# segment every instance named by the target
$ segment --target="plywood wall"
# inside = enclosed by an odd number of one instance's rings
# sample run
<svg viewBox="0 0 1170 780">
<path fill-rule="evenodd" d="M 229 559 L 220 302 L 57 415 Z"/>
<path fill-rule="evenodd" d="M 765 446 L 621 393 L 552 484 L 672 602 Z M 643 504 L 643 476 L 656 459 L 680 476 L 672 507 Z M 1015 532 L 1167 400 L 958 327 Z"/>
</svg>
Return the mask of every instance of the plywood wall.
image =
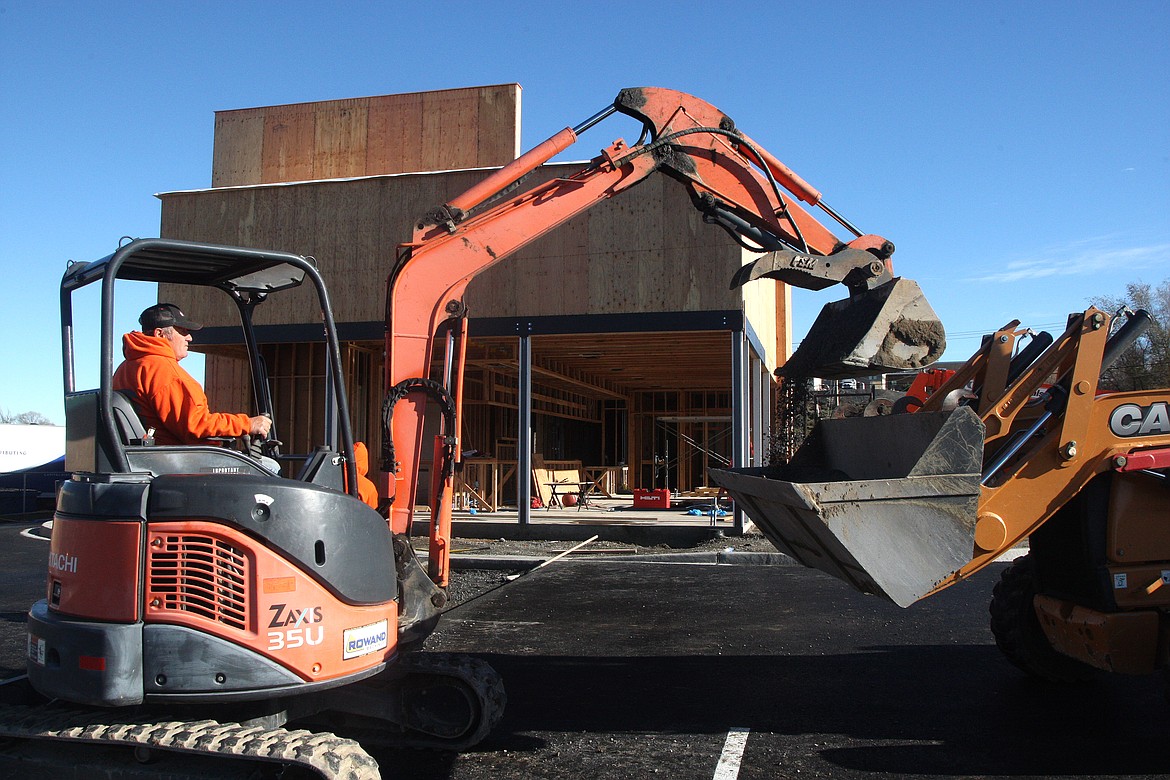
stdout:
<svg viewBox="0 0 1170 780">
<path fill-rule="evenodd" d="M 223 111 L 216 112 L 213 157 L 212 187 L 223 187 L 409 172 L 449 170 L 504 165 L 519 155 L 520 89 L 518 84 L 499 85 Z"/>
<path fill-rule="evenodd" d="M 752 281 L 742 288 L 745 317 L 766 351 L 762 357 L 769 372 L 773 371 L 786 360 L 791 350 L 790 287 L 774 280 L 765 278 Z M 743 263 L 748 263 L 760 256 L 743 250 Z"/>
<path fill-rule="evenodd" d="M 741 310 L 741 295 L 727 286 L 738 264 L 739 250 L 720 230 L 704 224 L 681 186 L 665 176 L 655 176 L 616 198 L 599 205 L 541 239 L 513 262 L 506 261 L 482 273 L 468 289 L 468 300 L 476 316 L 527 316 L 609 314 L 675 311 Z"/>
<path fill-rule="evenodd" d="M 729 281 L 742 261 L 741 250 L 720 229 L 704 224 L 680 185 L 662 175 L 577 217 L 479 276 L 468 288 L 467 299 L 473 317 L 498 317 L 743 310 L 744 290 L 728 290 Z M 381 322 L 384 318 L 385 279 L 391 268 L 397 244 L 409 238 L 413 221 L 428 209 L 448 200 L 485 176 L 482 171 L 463 171 L 440 174 L 391 176 L 164 194 L 162 198 L 162 235 L 166 237 L 279 249 L 315 256 L 331 291 L 335 317 L 340 322 Z M 164 285 L 159 290 L 163 300 L 181 300 L 209 325 L 235 325 L 237 316 L 218 291 L 173 290 Z M 305 291 L 297 291 L 259 309 L 257 324 L 315 323 L 317 307 Z M 577 165 L 547 166 L 538 174 L 545 177 L 577 169 Z"/>
<path fill-rule="evenodd" d="M 246 352 L 242 347 L 220 347 L 215 356 L 209 356 L 205 363 L 204 387 L 210 399 L 214 397 L 213 411 L 247 412 L 251 415 L 254 406 L 251 385 L 251 374 Z"/>
</svg>

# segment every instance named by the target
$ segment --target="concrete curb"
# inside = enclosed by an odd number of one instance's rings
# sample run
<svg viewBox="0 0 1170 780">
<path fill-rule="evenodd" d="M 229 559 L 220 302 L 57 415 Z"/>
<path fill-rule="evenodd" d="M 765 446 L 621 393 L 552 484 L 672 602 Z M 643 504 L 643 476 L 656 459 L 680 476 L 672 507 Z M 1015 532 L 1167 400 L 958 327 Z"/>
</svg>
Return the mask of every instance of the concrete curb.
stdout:
<svg viewBox="0 0 1170 780">
<path fill-rule="evenodd" d="M 455 570 L 474 570 L 515 571 L 528 570 L 536 568 L 548 558 L 529 556 L 523 556 L 460 554 L 452 554 L 450 558 L 451 568 Z"/>
</svg>

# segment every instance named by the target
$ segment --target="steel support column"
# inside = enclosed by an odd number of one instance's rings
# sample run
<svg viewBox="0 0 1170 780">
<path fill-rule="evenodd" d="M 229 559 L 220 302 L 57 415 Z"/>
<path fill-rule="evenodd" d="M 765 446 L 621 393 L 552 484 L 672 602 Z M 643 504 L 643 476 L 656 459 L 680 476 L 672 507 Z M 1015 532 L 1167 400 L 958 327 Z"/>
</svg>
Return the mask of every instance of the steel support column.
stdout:
<svg viewBox="0 0 1170 780">
<path fill-rule="evenodd" d="M 764 452 L 764 425 L 766 382 L 761 366 L 762 361 L 755 354 L 749 354 L 747 371 L 751 386 L 750 395 L 750 461 L 747 465 L 754 467 L 762 465 Z"/>
<path fill-rule="evenodd" d="M 531 520 L 531 484 L 532 466 L 531 459 L 532 437 L 532 371 L 531 336 L 522 333 L 519 337 L 518 360 L 518 423 L 517 446 L 517 469 L 516 473 L 518 520 L 520 525 L 528 525 Z"/>
<path fill-rule="evenodd" d="M 736 330 L 731 332 L 732 414 L 732 451 L 731 455 L 733 466 L 742 468 L 749 465 L 749 416 L 751 407 L 750 386 L 748 371 L 750 363 L 747 339 L 743 330 Z M 743 512 L 737 504 L 733 517 L 735 534 L 742 534 L 745 526 Z"/>
<path fill-rule="evenodd" d="M 767 465 L 769 454 L 769 446 L 771 442 L 773 433 L 773 422 L 775 413 L 774 404 L 775 392 L 772 375 L 764 361 L 760 360 L 758 365 L 760 380 L 761 394 L 758 402 L 762 418 L 760 435 L 761 447 L 757 452 L 757 465 L 762 466 Z"/>
</svg>

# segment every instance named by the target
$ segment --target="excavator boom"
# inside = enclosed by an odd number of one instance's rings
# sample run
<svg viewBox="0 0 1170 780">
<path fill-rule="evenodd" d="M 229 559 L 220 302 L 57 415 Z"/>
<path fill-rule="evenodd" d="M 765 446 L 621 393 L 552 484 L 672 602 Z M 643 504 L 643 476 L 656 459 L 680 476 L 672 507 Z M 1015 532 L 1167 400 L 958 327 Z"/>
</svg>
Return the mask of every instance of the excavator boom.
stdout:
<svg viewBox="0 0 1170 780">
<path fill-rule="evenodd" d="M 429 377 L 439 333 L 461 337 L 466 310 L 462 300 L 467 285 L 478 274 L 569 219 L 660 172 L 682 183 L 707 221 L 728 231 L 740 244 L 761 254 L 761 258 L 734 278 L 733 287 L 763 275 L 813 290 L 844 283 L 850 296 L 828 308 L 791 362 L 804 374 L 859 375 L 891 368 L 918 368 L 938 359 L 945 345 L 941 325 L 915 283 L 893 277 L 890 262 L 894 244 L 880 236 L 863 234 L 823 203 L 822 194 L 735 127 L 735 123 L 716 107 L 684 93 L 658 88 L 623 89 L 611 106 L 578 125 L 560 132 L 462 194 L 431 210 L 416 226 L 412 240 L 402 246 L 388 281 L 384 425 L 382 470 L 393 476 L 385 494 L 393 496 L 391 526 L 399 534 L 409 526 L 415 501 L 424 407 L 430 398 L 444 407 L 443 431 L 436 445 L 438 480 L 432 491 L 431 577 L 445 584 L 452 466 L 459 458 L 459 386 L 462 369 L 458 349 L 449 349 L 442 381 Z M 618 139 L 576 173 L 512 192 L 522 178 L 577 141 L 578 135 L 616 112 L 635 118 L 643 127 L 642 138 L 632 146 Z M 842 240 L 797 202 L 820 208 L 851 235 Z"/>
</svg>

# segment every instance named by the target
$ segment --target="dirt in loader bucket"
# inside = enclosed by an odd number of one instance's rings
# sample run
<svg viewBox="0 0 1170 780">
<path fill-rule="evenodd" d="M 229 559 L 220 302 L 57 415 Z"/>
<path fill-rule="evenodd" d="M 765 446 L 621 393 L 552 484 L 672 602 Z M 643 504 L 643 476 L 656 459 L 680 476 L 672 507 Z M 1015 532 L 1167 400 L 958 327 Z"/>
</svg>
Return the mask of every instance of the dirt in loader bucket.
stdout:
<svg viewBox="0 0 1170 780">
<path fill-rule="evenodd" d="M 853 377 L 893 371 L 914 370 L 930 365 L 942 356 L 946 344 L 944 327 L 915 281 L 897 278 L 870 290 L 825 305 L 799 347 L 782 369 L 784 376 L 835 378 Z"/>
<path fill-rule="evenodd" d="M 979 495 L 984 429 L 979 417 L 966 406 L 953 411 L 821 420 L 788 465 L 749 469 L 710 469 L 710 480 L 724 488 L 777 548 L 803 564 L 831 574 L 863 592 L 880 595 L 905 608 L 923 597 L 972 558 Z"/>
</svg>

